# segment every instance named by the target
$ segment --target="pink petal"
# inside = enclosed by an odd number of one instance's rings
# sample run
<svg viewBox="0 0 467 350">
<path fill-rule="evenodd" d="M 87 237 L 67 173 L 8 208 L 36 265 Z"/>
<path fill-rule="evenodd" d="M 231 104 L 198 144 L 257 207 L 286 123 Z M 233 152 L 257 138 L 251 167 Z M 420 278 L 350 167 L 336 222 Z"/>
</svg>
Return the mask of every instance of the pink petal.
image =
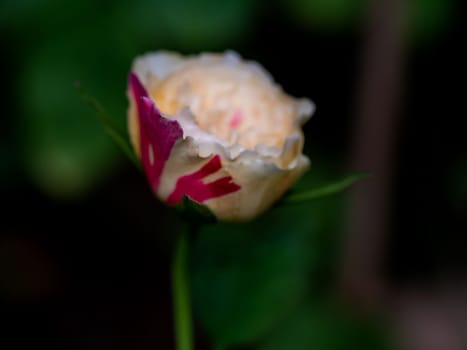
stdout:
<svg viewBox="0 0 467 350">
<path fill-rule="evenodd" d="M 183 131 L 178 122 L 163 117 L 149 96 L 145 88 L 134 73 L 129 73 L 129 80 L 130 89 L 136 104 L 140 138 L 141 161 L 147 177 L 153 191 L 155 192 L 159 189 L 161 175 L 175 142 L 183 137 Z"/>
<path fill-rule="evenodd" d="M 167 199 L 167 203 L 170 205 L 180 202 L 185 194 L 192 199 L 200 203 L 212 198 L 220 197 L 239 190 L 240 186 L 233 182 L 230 176 L 223 177 L 206 184 L 202 182 L 202 179 L 210 175 L 215 173 L 222 168 L 221 161 L 219 155 L 215 155 L 202 167 L 193 173 L 182 176 L 177 180 L 176 187 Z"/>
</svg>

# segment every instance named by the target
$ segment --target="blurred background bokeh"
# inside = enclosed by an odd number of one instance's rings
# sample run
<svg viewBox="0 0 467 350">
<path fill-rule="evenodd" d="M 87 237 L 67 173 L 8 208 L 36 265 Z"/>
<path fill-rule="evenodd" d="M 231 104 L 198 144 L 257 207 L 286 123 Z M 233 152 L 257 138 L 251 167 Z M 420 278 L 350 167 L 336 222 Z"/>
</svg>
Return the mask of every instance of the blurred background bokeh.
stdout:
<svg viewBox="0 0 467 350">
<path fill-rule="evenodd" d="M 0 349 L 18 349 L 32 346 L 50 349 L 173 349 L 169 268 L 174 235 L 179 226 L 175 214 L 154 199 L 143 176 L 118 149 L 76 89 L 77 83 L 98 99 L 118 126 L 125 129 L 127 72 L 135 55 L 166 48 L 188 54 L 231 49 L 265 66 L 290 95 L 310 97 L 317 105 L 316 113 L 306 126 L 305 153 L 312 159 L 312 169 L 295 187 L 309 189 L 354 171 L 367 171 L 372 175 L 344 194 L 286 208 L 276 208 L 251 224 L 210 226 L 203 230 L 191 248 L 192 294 L 196 319 L 198 349 L 325 350 L 357 349 L 448 350 L 467 349 L 467 160 L 465 129 L 460 125 L 465 113 L 464 39 L 461 1 L 451 0 L 117 0 L 110 1 L 0 0 L 1 96 L 0 182 L 2 206 L 0 233 Z"/>
</svg>

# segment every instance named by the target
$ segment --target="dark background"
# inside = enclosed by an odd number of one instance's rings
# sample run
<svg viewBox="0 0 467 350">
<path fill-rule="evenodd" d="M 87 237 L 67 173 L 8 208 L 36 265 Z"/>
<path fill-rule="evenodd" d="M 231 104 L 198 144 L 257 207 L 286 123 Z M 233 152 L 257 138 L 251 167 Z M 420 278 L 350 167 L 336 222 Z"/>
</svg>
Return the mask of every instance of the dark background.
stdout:
<svg viewBox="0 0 467 350">
<path fill-rule="evenodd" d="M 312 159 L 312 169 L 296 186 L 309 189 L 354 171 L 367 171 L 372 175 L 348 193 L 290 209 L 275 209 L 250 225 L 226 225 L 206 229 L 192 245 L 191 267 L 198 347 L 208 349 L 213 344 L 223 348 L 296 349 L 465 349 L 467 329 L 466 258 L 467 160 L 464 119 L 464 36 L 461 4 L 453 0 L 372 1 L 316 0 L 281 1 L 213 0 L 62 2 L 49 0 L 1 1 L 0 6 L 1 83 L 2 106 L 0 152 L 0 183 L 3 212 L 0 223 L 0 317 L 4 324 L 0 331 L 0 348 L 15 349 L 31 346 L 53 349 L 168 349 L 173 347 L 170 284 L 170 262 L 174 236 L 180 225 L 176 215 L 153 198 L 142 174 L 123 156 L 75 89 L 76 81 L 101 102 L 118 125 L 126 126 L 126 76 L 135 55 L 166 48 L 187 54 L 234 49 L 245 58 L 260 62 L 291 95 L 310 97 L 318 108 L 305 127 L 306 139 L 305 153 Z"/>
</svg>

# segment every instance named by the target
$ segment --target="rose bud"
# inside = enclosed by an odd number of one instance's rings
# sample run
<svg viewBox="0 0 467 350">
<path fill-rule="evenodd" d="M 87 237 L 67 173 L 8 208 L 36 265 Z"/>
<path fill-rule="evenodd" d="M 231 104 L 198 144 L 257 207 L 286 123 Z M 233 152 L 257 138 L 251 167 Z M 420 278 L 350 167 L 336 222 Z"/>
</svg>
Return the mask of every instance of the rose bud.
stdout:
<svg viewBox="0 0 467 350">
<path fill-rule="evenodd" d="M 185 196 L 208 207 L 219 220 L 242 221 L 251 219 L 268 209 L 297 179 L 309 166 L 309 159 L 302 153 L 304 138 L 301 127 L 314 111 L 314 104 L 307 99 L 297 99 L 285 94 L 268 73 L 257 63 L 243 60 L 234 52 L 184 57 L 174 53 L 158 52 L 144 55 L 135 60 L 129 78 L 128 94 L 130 102 L 128 117 L 129 132 L 133 147 L 142 164 L 152 190 L 163 201 L 170 205 L 181 202 Z"/>
</svg>

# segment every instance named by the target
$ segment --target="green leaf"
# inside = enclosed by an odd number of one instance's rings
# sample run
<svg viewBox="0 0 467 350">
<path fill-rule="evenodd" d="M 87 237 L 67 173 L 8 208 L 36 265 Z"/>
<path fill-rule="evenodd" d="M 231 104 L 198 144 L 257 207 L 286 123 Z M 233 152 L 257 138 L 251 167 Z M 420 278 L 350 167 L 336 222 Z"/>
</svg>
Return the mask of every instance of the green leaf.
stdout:
<svg viewBox="0 0 467 350">
<path fill-rule="evenodd" d="M 132 147 L 129 141 L 126 133 L 117 126 L 103 106 L 98 100 L 87 92 L 80 82 L 76 82 L 75 85 L 81 97 L 94 111 L 98 119 L 101 123 L 106 131 L 115 142 L 122 150 L 127 157 L 141 170 L 141 165 L 139 161 L 136 157 Z"/>
<path fill-rule="evenodd" d="M 367 177 L 369 174 L 361 172 L 349 175 L 339 180 L 329 183 L 317 188 L 297 193 L 291 193 L 287 195 L 282 199 L 280 203 L 290 204 L 295 203 L 299 203 L 305 201 L 313 200 L 319 198 L 335 194 L 340 192 L 348 188 L 354 183 L 359 180 Z"/>
<path fill-rule="evenodd" d="M 193 250 L 192 271 L 193 298 L 196 314 L 201 324 L 217 347 L 231 347 L 254 341 L 261 338 L 293 309 L 306 293 L 309 281 L 307 277 L 311 263 L 317 255 L 311 239 L 313 229 L 318 227 L 320 218 L 310 220 L 309 209 L 293 207 L 275 208 L 268 213 L 249 223 L 220 223 L 204 226 L 201 230 Z"/>
</svg>

